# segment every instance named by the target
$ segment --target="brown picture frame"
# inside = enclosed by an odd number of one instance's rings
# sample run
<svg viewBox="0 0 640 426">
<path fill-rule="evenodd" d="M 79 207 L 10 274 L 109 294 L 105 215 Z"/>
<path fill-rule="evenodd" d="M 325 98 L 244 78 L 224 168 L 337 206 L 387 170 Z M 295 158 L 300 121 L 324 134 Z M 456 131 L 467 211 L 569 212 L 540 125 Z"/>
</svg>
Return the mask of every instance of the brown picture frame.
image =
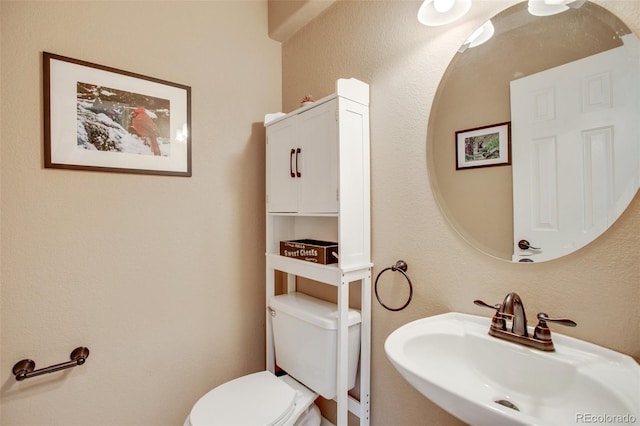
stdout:
<svg viewBox="0 0 640 426">
<path fill-rule="evenodd" d="M 43 51 L 44 147 L 44 168 L 54 168 L 110 172 L 191 177 L 192 173 L 191 166 L 191 87 Z"/>
<path fill-rule="evenodd" d="M 505 122 L 496 124 L 458 131 L 455 133 L 456 153 L 456 170 L 482 167 L 511 165 L 511 122 Z"/>
</svg>

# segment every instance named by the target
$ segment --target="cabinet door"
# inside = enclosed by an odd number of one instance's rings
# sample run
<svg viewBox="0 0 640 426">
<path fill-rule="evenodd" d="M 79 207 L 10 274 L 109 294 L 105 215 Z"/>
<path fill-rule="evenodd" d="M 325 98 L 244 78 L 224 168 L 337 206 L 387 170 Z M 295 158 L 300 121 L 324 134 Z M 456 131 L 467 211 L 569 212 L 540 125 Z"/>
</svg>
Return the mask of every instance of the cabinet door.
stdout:
<svg viewBox="0 0 640 426">
<path fill-rule="evenodd" d="M 298 146 L 296 135 L 296 125 L 297 117 L 291 117 L 267 128 L 266 167 L 267 212 L 298 212 L 298 183 L 296 178 L 291 176 L 292 171 L 295 175 L 296 159 L 295 150 Z"/>
<path fill-rule="evenodd" d="M 299 193 L 298 211 L 302 213 L 338 213 L 338 142 L 337 119 L 337 99 L 317 106 L 298 115 L 298 137 L 301 150 L 299 168 L 300 175 L 297 179 L 299 183 L 298 195 Z"/>
</svg>

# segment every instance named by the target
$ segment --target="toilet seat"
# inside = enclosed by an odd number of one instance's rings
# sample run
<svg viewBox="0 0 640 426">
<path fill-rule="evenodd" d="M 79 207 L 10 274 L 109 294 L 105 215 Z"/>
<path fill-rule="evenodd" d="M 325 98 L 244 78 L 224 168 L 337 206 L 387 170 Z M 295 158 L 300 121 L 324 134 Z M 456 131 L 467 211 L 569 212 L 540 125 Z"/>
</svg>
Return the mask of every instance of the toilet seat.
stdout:
<svg viewBox="0 0 640 426">
<path fill-rule="evenodd" d="M 296 391 L 267 370 L 241 377 L 225 383 L 208 392 L 193 406 L 189 419 L 193 426 L 228 425 L 240 425 L 253 426 L 257 425 L 276 426 L 285 423 L 294 411 Z"/>
</svg>

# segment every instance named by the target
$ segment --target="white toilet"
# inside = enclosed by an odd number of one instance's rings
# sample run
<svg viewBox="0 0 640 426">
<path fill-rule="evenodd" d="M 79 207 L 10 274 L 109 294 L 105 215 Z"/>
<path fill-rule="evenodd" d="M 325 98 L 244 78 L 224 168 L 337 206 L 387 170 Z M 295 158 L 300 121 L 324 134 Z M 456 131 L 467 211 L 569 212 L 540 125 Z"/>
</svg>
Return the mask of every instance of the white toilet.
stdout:
<svg viewBox="0 0 640 426">
<path fill-rule="evenodd" d="M 227 382 L 211 390 L 197 401 L 186 420 L 184 426 L 240 425 L 251 426 L 318 426 L 321 421 L 320 411 L 313 401 L 320 395 L 330 400 L 336 397 L 337 345 L 337 305 L 300 293 L 291 293 L 272 297 L 269 301 L 277 366 L 289 374 L 278 377 L 268 371 L 254 373 Z M 350 308 L 348 317 L 349 333 L 348 386 L 352 389 L 355 385 L 360 347 L 360 313 Z"/>
</svg>

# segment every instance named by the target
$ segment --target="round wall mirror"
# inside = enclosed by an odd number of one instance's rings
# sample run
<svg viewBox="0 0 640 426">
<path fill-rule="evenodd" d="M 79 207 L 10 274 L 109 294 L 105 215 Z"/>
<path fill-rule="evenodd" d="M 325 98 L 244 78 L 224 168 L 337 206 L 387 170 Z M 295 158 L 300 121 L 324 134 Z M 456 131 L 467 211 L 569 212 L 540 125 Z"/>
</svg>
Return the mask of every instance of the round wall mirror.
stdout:
<svg viewBox="0 0 640 426">
<path fill-rule="evenodd" d="M 437 90 L 429 121 L 427 144 L 429 174 L 438 203 L 454 228 L 475 247 L 492 256 L 514 262 L 541 262 L 564 256 L 588 244 L 608 229 L 630 203 L 638 190 L 640 169 L 640 41 L 621 20 L 605 9 L 588 1 L 574 1 L 560 13 L 543 16 L 533 15 L 524 1 L 501 12 L 484 25 L 485 34 L 463 44 L 449 65 Z"/>
</svg>

